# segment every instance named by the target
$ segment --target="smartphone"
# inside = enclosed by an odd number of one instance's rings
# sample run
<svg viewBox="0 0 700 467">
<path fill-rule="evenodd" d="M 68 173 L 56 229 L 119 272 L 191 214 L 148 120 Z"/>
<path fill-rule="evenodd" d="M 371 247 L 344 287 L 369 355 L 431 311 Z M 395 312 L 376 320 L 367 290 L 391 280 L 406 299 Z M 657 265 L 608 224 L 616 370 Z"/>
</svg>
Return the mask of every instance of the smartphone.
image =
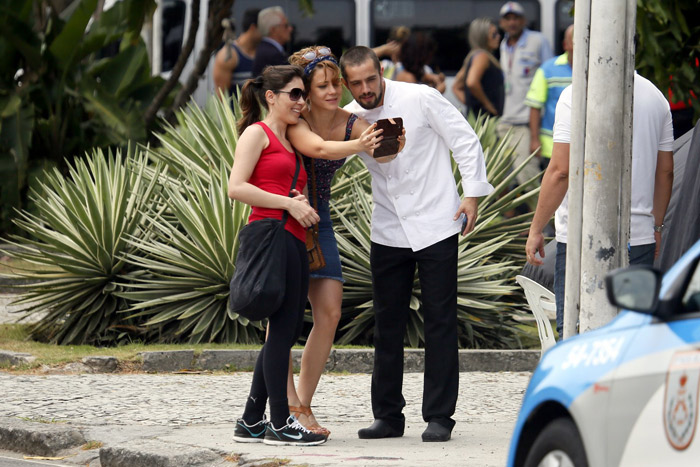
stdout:
<svg viewBox="0 0 700 467">
<path fill-rule="evenodd" d="M 467 226 L 468 220 L 468 216 L 465 214 L 461 214 L 463 215 L 463 219 L 461 229 L 461 233 L 464 237 L 466 235 L 465 232 L 465 230 Z"/>
<path fill-rule="evenodd" d="M 389 156 L 398 153 L 399 145 L 398 137 L 402 135 L 403 131 L 403 123 L 402 118 L 398 117 L 390 119 L 381 119 L 376 122 L 376 130 L 380 129 L 385 130 L 380 134 L 383 138 L 378 148 L 374 149 L 374 158 Z"/>
</svg>

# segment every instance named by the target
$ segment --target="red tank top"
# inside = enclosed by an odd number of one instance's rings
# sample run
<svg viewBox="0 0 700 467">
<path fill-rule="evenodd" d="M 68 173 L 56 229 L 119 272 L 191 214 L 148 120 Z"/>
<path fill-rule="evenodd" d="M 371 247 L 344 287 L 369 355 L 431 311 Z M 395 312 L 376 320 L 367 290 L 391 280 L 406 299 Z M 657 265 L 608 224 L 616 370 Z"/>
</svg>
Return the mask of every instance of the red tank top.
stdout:
<svg viewBox="0 0 700 467">
<path fill-rule="evenodd" d="M 248 182 L 265 191 L 279 195 L 288 196 L 296 168 L 296 154 L 287 150 L 267 125 L 262 122 L 257 122 L 269 138 L 269 146 L 263 150 L 259 159 Z M 283 210 L 259 207 L 253 206 L 248 221 L 252 222 L 266 218 L 282 219 Z M 289 214 L 284 228 L 304 243 L 306 236 L 306 229 L 295 219 Z M 301 193 L 307 182 L 307 174 L 302 163 L 295 188 Z"/>
</svg>

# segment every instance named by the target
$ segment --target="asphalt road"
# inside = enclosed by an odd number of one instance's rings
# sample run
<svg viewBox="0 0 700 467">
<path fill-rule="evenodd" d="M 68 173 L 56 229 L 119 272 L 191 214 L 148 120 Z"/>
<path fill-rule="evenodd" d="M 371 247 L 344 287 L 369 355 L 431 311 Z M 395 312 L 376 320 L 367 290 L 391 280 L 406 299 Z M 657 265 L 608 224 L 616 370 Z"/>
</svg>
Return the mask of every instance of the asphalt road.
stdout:
<svg viewBox="0 0 700 467">
<path fill-rule="evenodd" d="M 57 461 L 33 460 L 25 460 L 22 454 L 6 451 L 0 451 L 0 467 L 28 467 L 39 466 L 68 467 L 68 466 Z"/>
</svg>

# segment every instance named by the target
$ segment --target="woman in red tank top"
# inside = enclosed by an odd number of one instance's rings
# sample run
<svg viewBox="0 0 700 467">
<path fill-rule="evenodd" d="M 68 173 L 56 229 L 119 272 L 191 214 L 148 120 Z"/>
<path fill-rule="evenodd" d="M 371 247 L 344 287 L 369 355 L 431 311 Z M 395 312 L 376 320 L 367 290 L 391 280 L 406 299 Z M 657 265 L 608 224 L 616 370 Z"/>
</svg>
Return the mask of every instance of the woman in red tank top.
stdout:
<svg viewBox="0 0 700 467">
<path fill-rule="evenodd" d="M 319 221 L 319 217 L 302 193 L 307 178 L 305 170 L 301 166 L 295 188 L 290 191 L 298 159 L 286 137 L 287 126 L 297 124 L 306 94 L 303 81 L 303 70 L 296 66 L 268 66 L 260 77 L 247 81 L 241 92 L 240 101 L 243 116 L 237 125 L 240 136 L 237 145 L 228 188 L 228 197 L 253 206 L 249 222 L 267 218 L 281 218 L 285 209 L 289 214 L 286 224 L 286 274 L 285 295 L 282 305 L 268 317 L 268 335 L 257 360 L 250 391 L 242 418 L 237 421 L 233 439 L 240 442 L 262 442 L 269 444 L 314 445 L 325 443 L 327 436 L 313 433 L 305 428 L 289 413 L 286 389 L 290 349 L 301 333 L 309 281 L 308 260 L 305 245 L 305 229 Z M 269 400 L 271 422 L 265 419 L 265 410 Z M 261 105 L 267 110 L 267 114 L 261 122 Z"/>
</svg>

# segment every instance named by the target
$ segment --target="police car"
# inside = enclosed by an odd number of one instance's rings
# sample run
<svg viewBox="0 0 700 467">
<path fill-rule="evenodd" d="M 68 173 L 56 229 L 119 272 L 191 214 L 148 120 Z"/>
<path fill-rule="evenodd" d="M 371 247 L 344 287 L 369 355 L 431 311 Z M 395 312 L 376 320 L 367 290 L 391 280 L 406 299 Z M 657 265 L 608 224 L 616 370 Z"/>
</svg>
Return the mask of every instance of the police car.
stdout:
<svg viewBox="0 0 700 467">
<path fill-rule="evenodd" d="M 544 355 L 529 384 L 514 431 L 507 465 L 512 467 L 589 466 L 700 466 L 700 439 L 697 439 L 700 372 L 700 240 L 664 276 L 649 267 L 635 266 L 613 272 L 606 279 L 608 299 L 624 310 L 605 327 L 563 341 Z"/>
</svg>

